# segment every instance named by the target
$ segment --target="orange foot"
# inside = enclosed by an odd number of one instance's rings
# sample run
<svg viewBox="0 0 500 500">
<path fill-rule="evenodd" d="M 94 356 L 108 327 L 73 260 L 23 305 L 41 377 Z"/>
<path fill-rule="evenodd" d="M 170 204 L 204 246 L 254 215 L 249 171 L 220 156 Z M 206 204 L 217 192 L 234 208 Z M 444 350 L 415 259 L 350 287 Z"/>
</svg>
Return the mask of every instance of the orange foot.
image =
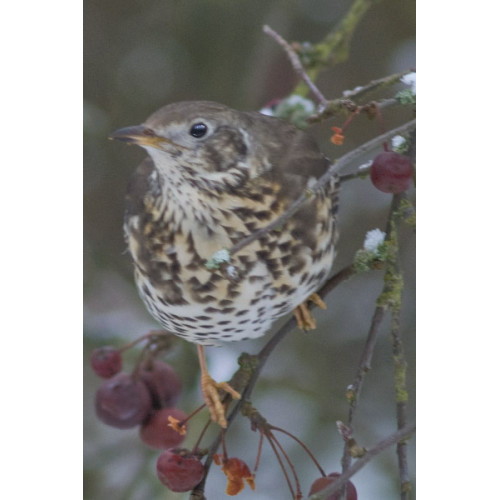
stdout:
<svg viewBox="0 0 500 500">
<path fill-rule="evenodd" d="M 221 390 L 229 394 L 234 399 L 241 399 L 241 395 L 226 382 L 217 382 L 209 375 L 205 359 L 203 346 L 197 345 L 201 371 L 201 389 L 203 397 L 211 415 L 212 421 L 219 424 L 223 428 L 227 428 L 227 421 L 225 415 L 225 408 L 221 400 Z"/>
<path fill-rule="evenodd" d="M 293 312 L 295 316 L 297 322 L 297 326 L 301 329 L 306 331 L 316 329 L 316 321 L 309 310 L 307 306 L 307 302 L 311 301 L 315 304 L 322 309 L 327 309 L 326 305 L 319 295 L 316 293 L 314 293 L 304 302 L 295 308 Z"/>
</svg>

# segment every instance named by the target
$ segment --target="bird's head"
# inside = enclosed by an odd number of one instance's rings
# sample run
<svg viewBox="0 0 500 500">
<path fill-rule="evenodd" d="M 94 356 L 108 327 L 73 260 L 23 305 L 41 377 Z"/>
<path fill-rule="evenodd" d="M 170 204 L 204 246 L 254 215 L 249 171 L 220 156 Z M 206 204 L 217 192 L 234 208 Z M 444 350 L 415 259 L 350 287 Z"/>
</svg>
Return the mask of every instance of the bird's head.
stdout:
<svg viewBox="0 0 500 500">
<path fill-rule="evenodd" d="M 177 181 L 181 179 L 194 184 L 198 187 L 225 191 L 237 188 L 244 184 L 248 178 L 257 176 L 266 160 L 256 158 L 257 152 L 253 146 L 252 133 L 252 123 L 247 114 L 236 111 L 220 104 L 207 101 L 191 101 L 175 103 L 165 106 L 153 114 L 141 125 L 123 128 L 114 132 L 109 138 L 144 147 L 153 160 L 156 168 L 165 181 Z"/>
</svg>

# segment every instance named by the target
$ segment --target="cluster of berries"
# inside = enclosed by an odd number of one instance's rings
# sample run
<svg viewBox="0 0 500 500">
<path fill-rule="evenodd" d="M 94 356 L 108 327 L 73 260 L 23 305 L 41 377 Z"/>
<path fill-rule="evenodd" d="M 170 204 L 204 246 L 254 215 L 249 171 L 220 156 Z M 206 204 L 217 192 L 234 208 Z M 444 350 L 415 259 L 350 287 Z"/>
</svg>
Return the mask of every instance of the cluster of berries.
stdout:
<svg viewBox="0 0 500 500">
<path fill-rule="evenodd" d="M 177 492 L 189 491 L 201 481 L 204 475 L 204 467 L 199 456 L 178 446 L 183 442 L 186 431 L 186 414 L 175 406 L 181 393 L 182 385 L 179 377 L 173 368 L 166 363 L 158 360 L 146 360 L 132 374 L 122 371 L 122 360 L 121 351 L 112 347 L 107 346 L 94 350 L 91 356 L 91 366 L 97 375 L 105 379 L 97 391 L 95 397 L 95 411 L 97 416 L 103 423 L 119 429 L 127 429 L 139 426 L 139 434 L 142 441 L 151 448 L 163 450 L 157 461 L 157 471 L 159 479 L 170 489 Z"/>
<path fill-rule="evenodd" d="M 188 416 L 175 406 L 181 393 L 182 385 L 179 377 L 173 368 L 165 362 L 149 359 L 140 363 L 132 373 L 122 371 L 122 350 L 107 346 L 93 350 L 91 357 L 91 365 L 95 373 L 105 380 L 97 390 L 95 398 L 95 409 L 97 417 L 105 424 L 121 429 L 127 429 L 139 426 L 140 439 L 148 446 L 162 451 L 157 460 L 157 474 L 160 481 L 173 492 L 186 492 L 191 490 L 203 480 L 205 472 L 201 454 L 181 447 L 187 428 Z M 236 495 L 243 489 L 245 482 L 254 490 L 254 475 L 243 461 L 235 457 L 229 458 L 225 455 L 214 455 L 214 462 L 221 467 L 228 480 L 227 494 Z M 318 478 L 312 485 L 309 495 L 318 492 L 336 480 L 340 473 L 333 473 L 325 477 Z M 346 487 L 346 500 L 358 500 L 355 486 L 349 481 Z M 340 493 L 334 493 L 327 500 L 338 500 Z"/>
</svg>

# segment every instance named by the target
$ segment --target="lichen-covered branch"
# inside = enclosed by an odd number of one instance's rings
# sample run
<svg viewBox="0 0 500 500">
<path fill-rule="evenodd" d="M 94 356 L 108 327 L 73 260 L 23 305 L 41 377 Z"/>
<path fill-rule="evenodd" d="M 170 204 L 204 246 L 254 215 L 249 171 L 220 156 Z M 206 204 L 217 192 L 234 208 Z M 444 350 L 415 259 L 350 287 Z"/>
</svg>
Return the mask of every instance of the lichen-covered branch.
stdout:
<svg viewBox="0 0 500 500">
<path fill-rule="evenodd" d="M 384 287 L 377 300 L 377 304 L 374 312 L 365 344 L 354 381 L 347 389 L 347 398 L 349 402 L 349 412 L 347 424 L 352 433 L 355 413 L 359 399 L 364 378 L 371 367 L 371 362 L 379 331 L 380 324 L 388 310 L 399 310 L 403 281 L 397 265 L 398 253 L 396 222 L 396 215 L 403 199 L 403 194 L 394 195 L 388 218 L 385 241 L 387 260 L 388 262 L 384 276 Z M 345 442 L 342 460 L 342 467 L 344 472 L 350 467 L 352 459 L 348 442 Z"/>
<path fill-rule="evenodd" d="M 322 71 L 348 59 L 350 48 L 350 43 L 354 32 L 359 23 L 370 7 L 374 4 L 374 0 L 355 0 L 346 14 L 333 31 L 326 36 L 322 41 L 314 45 L 308 44 L 299 45 L 298 53 L 306 69 L 310 79 L 314 82 Z M 306 96 L 309 88 L 304 82 L 300 82 L 292 93 L 304 96 Z"/>
</svg>

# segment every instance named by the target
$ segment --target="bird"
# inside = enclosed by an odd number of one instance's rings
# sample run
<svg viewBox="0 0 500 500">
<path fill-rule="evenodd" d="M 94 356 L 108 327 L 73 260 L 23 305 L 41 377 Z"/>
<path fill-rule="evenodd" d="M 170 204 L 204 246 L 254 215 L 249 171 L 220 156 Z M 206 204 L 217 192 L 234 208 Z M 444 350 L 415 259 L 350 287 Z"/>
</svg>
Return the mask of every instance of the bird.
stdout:
<svg viewBox="0 0 500 500">
<path fill-rule="evenodd" d="M 201 390 L 213 420 L 223 427 L 227 425 L 224 408 L 220 400 L 220 388 L 235 399 L 241 395 L 226 382 L 216 382 L 209 376 L 203 347 L 260 337 L 270 330 L 275 320 L 293 311 L 301 328 L 312 329 L 316 325 L 305 305 L 309 298 L 325 306 L 315 293 L 328 277 L 334 260 L 338 235 L 337 213 L 338 209 L 339 179 L 334 174 L 321 189 L 280 225 L 262 233 L 238 251 L 231 254 L 231 249 L 243 239 L 266 227 L 281 215 L 328 170 L 331 162 L 320 150 L 313 137 L 286 121 L 254 111 L 240 111 L 212 101 L 184 101 L 168 104 L 155 112 L 140 125 L 122 128 L 112 133 L 109 138 L 142 147 L 148 154 L 134 172 L 127 189 L 124 226 L 125 239 L 132 258 L 137 289 L 149 312 L 168 332 L 196 344 L 201 370 Z"/>
</svg>

